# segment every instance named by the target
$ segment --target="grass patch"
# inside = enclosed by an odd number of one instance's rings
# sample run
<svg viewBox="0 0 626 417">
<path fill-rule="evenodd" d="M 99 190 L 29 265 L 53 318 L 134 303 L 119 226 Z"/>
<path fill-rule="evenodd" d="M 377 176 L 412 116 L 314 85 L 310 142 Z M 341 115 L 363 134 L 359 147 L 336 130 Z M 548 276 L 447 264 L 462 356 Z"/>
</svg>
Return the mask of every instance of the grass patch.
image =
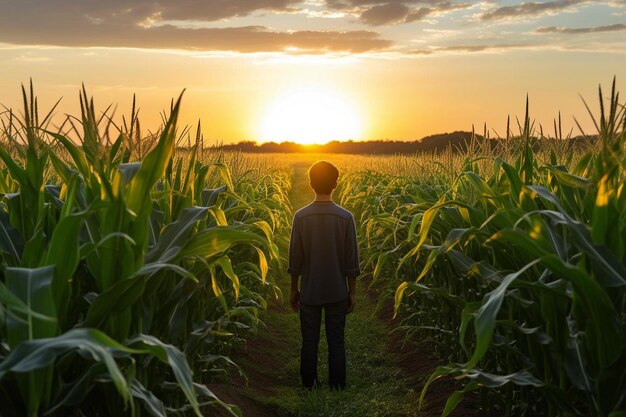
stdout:
<svg viewBox="0 0 626 417">
<path fill-rule="evenodd" d="M 401 370 L 388 351 L 387 341 L 389 337 L 387 328 L 374 314 L 375 307 L 362 289 L 359 293 L 357 306 L 354 312 L 348 316 L 346 327 L 347 369 L 347 388 L 343 391 L 334 391 L 323 387 L 301 395 L 301 401 L 297 416 L 326 416 L 330 417 L 351 416 L 385 417 L 400 416 L 416 416 L 417 393 L 408 388 L 408 384 L 401 374 Z M 320 348 L 319 377 L 323 382 L 327 382 L 327 349 L 323 332 Z"/>
</svg>

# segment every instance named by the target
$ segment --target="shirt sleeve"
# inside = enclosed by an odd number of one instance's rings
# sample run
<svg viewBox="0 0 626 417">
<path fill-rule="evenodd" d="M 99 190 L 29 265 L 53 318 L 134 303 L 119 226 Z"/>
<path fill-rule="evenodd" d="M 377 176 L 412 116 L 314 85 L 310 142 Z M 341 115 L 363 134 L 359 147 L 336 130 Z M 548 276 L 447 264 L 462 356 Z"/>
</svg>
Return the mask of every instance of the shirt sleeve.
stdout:
<svg viewBox="0 0 626 417">
<path fill-rule="evenodd" d="M 347 223 L 348 230 L 347 231 L 345 254 L 346 256 L 346 274 L 348 278 L 356 278 L 360 273 L 358 249 L 357 237 L 356 236 L 356 227 L 354 218 L 351 214 L 350 219 Z"/>
<path fill-rule="evenodd" d="M 300 227 L 298 223 L 298 219 L 294 216 L 291 233 L 289 252 L 289 263 L 287 271 L 289 273 L 292 275 L 301 275 L 302 270 L 303 252 L 302 239 Z"/>
</svg>

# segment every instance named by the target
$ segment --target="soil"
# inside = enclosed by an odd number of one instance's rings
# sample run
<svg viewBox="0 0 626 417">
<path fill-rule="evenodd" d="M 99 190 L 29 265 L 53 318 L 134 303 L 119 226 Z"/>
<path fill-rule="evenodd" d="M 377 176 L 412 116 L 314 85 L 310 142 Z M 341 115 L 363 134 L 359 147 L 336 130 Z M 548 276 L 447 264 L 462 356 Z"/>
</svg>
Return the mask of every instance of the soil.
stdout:
<svg viewBox="0 0 626 417">
<path fill-rule="evenodd" d="M 388 346 L 389 351 L 398 367 L 402 370 L 402 374 L 410 380 L 416 390 L 420 392 L 428 378 L 435 369 L 443 363 L 436 357 L 428 346 L 411 343 L 405 343 L 404 336 L 401 332 L 393 331 L 397 325 L 397 321 L 393 319 L 393 301 L 389 297 L 380 310 L 377 318 L 385 323 L 390 333 Z M 462 388 L 452 377 L 441 377 L 430 385 L 424 400 L 424 405 L 419 416 L 428 417 L 440 417 L 448 398 L 455 390 Z M 490 415 L 480 410 L 480 397 L 476 394 L 468 393 L 450 416 L 457 417 L 475 417 L 479 415 L 486 417 Z M 379 289 L 372 289 L 369 295 L 377 299 L 382 296 Z"/>
<path fill-rule="evenodd" d="M 230 404 L 237 404 L 244 416 L 257 417 L 273 417 L 277 415 L 276 408 L 262 403 L 256 398 L 266 396 L 273 396 L 277 394 L 276 387 L 280 380 L 285 378 L 281 373 L 282 365 L 278 354 L 293 336 L 288 334 L 284 328 L 280 328 L 268 322 L 266 326 L 259 328 L 258 333 L 249 338 L 245 347 L 231 356 L 235 363 L 241 364 L 245 377 L 235 371 L 231 372 L 230 382 L 210 385 L 209 389 L 223 401 Z M 272 311 L 282 314 L 288 313 L 279 301 L 273 300 L 268 307 Z M 226 411 L 217 409 L 212 415 L 220 417 L 233 416 Z M 254 366 L 246 366 L 246 364 L 254 364 Z"/>
</svg>

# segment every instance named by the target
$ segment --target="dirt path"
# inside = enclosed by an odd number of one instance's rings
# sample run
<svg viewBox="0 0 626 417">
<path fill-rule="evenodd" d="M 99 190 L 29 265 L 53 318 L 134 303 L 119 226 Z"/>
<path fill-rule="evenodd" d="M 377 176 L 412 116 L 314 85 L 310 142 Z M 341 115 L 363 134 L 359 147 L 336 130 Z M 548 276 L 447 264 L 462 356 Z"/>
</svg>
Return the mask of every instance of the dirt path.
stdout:
<svg viewBox="0 0 626 417">
<path fill-rule="evenodd" d="M 225 402 L 238 404 L 245 417 L 286 416 L 308 416 L 331 417 L 335 416 L 378 417 L 439 416 L 448 396 L 452 391 L 450 382 L 435 383 L 427 396 L 425 408 L 418 414 L 418 396 L 423 380 L 438 364 L 423 351 L 412 346 L 403 346 L 401 335 L 389 333 L 398 324 L 391 319 L 390 302 L 376 313 L 376 302 L 381 294 L 375 289 L 366 290 L 367 276 L 359 281 L 357 308 L 348 317 L 346 326 L 347 374 L 348 388 L 342 392 L 335 392 L 324 389 L 309 392 L 299 387 L 299 318 L 288 307 L 289 276 L 281 270 L 277 281 L 285 299 L 272 301 L 262 319 L 265 324 L 248 342 L 246 348 L 233 357 L 247 376 L 247 381 L 241 376 L 234 377 L 230 383 L 209 386 Z M 290 198 L 294 211 L 305 205 L 313 198 L 306 179 L 307 161 L 293 165 L 292 188 Z M 325 337 L 322 330 L 319 374 L 323 382 L 327 375 Z M 476 410 L 469 404 L 452 415 L 461 416 L 476 415 Z M 219 416 L 228 414 L 217 412 Z"/>
</svg>

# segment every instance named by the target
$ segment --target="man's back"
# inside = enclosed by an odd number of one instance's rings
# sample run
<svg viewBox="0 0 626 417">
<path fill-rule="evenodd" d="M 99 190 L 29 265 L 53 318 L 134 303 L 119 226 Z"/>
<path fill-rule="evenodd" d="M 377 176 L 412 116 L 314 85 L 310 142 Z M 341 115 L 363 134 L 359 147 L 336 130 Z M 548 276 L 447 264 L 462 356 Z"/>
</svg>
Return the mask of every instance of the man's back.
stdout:
<svg viewBox="0 0 626 417">
<path fill-rule="evenodd" d="M 292 228 L 289 255 L 289 266 L 288 270 L 291 275 L 291 287 L 290 304 L 295 311 L 299 311 L 302 339 L 300 370 L 303 387 L 310 389 L 319 383 L 317 372 L 318 349 L 322 316 L 323 312 L 328 346 L 328 383 L 331 388 L 342 389 L 346 387 L 346 376 L 345 331 L 346 315 L 353 311 L 356 304 L 356 277 L 360 273 L 359 266 L 355 223 L 352 214 L 332 201 L 332 193 L 336 188 L 339 175 L 338 169 L 332 164 L 326 161 L 317 161 L 308 171 L 309 183 L 315 194 L 315 200 L 295 213 Z M 302 276 L 300 290 L 298 285 Z"/>
<path fill-rule="evenodd" d="M 300 300 L 302 304 L 317 305 L 338 302 L 348 298 L 348 291 L 346 283 L 346 277 L 355 277 L 359 274 L 358 255 L 354 218 L 350 212 L 331 201 L 315 201 L 296 212 L 293 224 L 289 256 L 289 272 L 298 274 L 302 276 Z"/>
</svg>

